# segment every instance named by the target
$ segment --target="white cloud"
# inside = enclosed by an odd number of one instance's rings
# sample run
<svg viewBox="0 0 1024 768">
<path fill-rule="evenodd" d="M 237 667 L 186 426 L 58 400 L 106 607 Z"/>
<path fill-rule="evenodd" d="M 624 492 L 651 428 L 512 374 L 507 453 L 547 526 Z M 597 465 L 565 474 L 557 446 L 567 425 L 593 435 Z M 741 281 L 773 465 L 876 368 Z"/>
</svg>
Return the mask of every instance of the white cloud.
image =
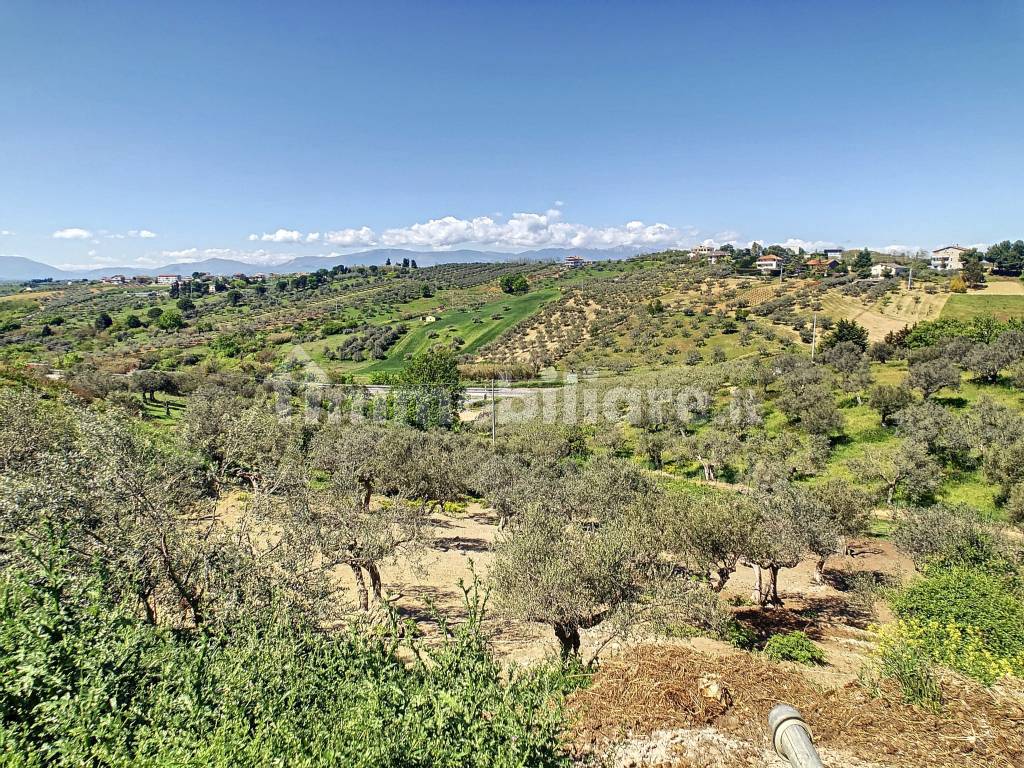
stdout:
<svg viewBox="0 0 1024 768">
<path fill-rule="evenodd" d="M 155 232 L 145 229 L 141 229 L 139 230 L 130 230 L 128 234 L 131 237 L 136 237 L 144 239 L 152 239 L 157 237 L 157 234 Z"/>
<path fill-rule="evenodd" d="M 882 247 L 878 249 L 881 252 L 890 255 L 912 255 L 923 249 L 919 246 L 912 246 L 906 245 L 894 244 Z"/>
<path fill-rule="evenodd" d="M 259 241 L 279 243 L 294 243 L 301 242 L 304 238 L 304 234 L 296 230 L 288 230 L 281 228 L 272 233 L 263 233 L 262 235 L 250 234 L 248 238 L 249 241 Z"/>
<path fill-rule="evenodd" d="M 13 231 L 7 230 L 3 229 L 5 230 L 0 230 L 0 236 L 12 236 L 15 234 Z"/>
<path fill-rule="evenodd" d="M 57 239 L 78 240 L 85 240 L 93 237 L 92 232 L 86 229 L 73 227 L 58 230 L 53 233 L 52 237 Z"/>
<path fill-rule="evenodd" d="M 518 212 L 507 218 L 496 216 L 480 216 L 468 219 L 446 216 L 378 232 L 366 226 L 319 232 L 304 233 L 294 230 L 279 229 L 272 233 L 250 234 L 248 240 L 281 243 L 322 242 L 341 247 L 404 247 L 416 249 L 443 250 L 459 247 L 485 247 L 500 250 L 524 250 L 554 247 L 582 248 L 649 247 L 668 247 L 692 242 L 697 232 L 693 227 L 677 227 L 662 223 L 648 224 L 637 219 L 618 226 L 599 227 L 562 221 L 562 210 L 556 207 L 542 213 Z"/>
<path fill-rule="evenodd" d="M 323 237 L 325 241 L 330 244 L 345 247 L 355 247 L 372 246 L 377 244 L 376 235 L 369 227 L 365 226 L 357 229 L 351 228 L 326 232 Z"/>
<path fill-rule="evenodd" d="M 789 249 L 796 250 L 802 248 L 809 253 L 819 252 L 827 248 L 835 248 L 839 247 L 835 242 L 823 240 L 808 241 L 800 238 L 789 238 L 779 244 Z"/>
</svg>

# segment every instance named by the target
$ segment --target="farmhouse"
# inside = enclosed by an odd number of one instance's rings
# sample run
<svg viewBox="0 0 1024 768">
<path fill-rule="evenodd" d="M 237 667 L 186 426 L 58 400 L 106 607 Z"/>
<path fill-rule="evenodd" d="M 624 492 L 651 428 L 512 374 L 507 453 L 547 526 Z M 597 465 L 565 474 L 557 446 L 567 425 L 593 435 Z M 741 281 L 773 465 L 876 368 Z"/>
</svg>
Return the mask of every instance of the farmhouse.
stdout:
<svg viewBox="0 0 1024 768">
<path fill-rule="evenodd" d="M 781 257 L 771 254 L 767 254 L 758 258 L 755 264 L 756 268 L 761 271 L 766 273 L 775 271 L 780 269 L 784 263 Z"/>
<path fill-rule="evenodd" d="M 879 263 L 872 266 L 870 271 L 872 276 L 880 279 L 889 276 L 899 276 L 907 273 L 908 269 L 906 265 L 895 263 Z"/>
<path fill-rule="evenodd" d="M 568 267 L 573 268 L 583 267 L 587 262 L 583 257 L 575 254 L 565 256 L 565 263 Z"/>
<path fill-rule="evenodd" d="M 932 252 L 930 263 L 932 269 L 940 271 L 946 271 L 957 270 L 962 267 L 961 256 L 969 250 L 968 249 L 955 244 L 937 249 Z"/>
<path fill-rule="evenodd" d="M 806 261 L 805 264 L 811 271 L 822 273 L 827 272 L 836 268 L 839 266 L 840 262 L 833 258 L 813 258 Z"/>
<path fill-rule="evenodd" d="M 106 276 L 101 278 L 101 282 L 105 284 L 110 284 L 123 285 L 127 283 L 127 277 L 119 274 L 117 275 Z"/>
<path fill-rule="evenodd" d="M 179 275 L 171 275 L 165 274 L 163 275 L 157 275 L 156 280 L 157 285 L 170 285 L 176 283 L 180 281 Z"/>
<path fill-rule="evenodd" d="M 709 245 L 697 245 L 692 248 L 690 252 L 690 259 L 700 259 L 707 258 L 715 249 Z"/>
</svg>

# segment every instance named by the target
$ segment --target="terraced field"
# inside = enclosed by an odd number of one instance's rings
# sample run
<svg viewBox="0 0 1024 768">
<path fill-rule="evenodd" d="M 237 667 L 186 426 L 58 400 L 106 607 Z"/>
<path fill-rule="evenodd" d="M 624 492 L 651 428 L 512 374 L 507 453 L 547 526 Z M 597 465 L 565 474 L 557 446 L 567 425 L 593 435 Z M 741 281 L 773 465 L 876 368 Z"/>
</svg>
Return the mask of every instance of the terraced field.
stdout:
<svg viewBox="0 0 1024 768">
<path fill-rule="evenodd" d="M 855 320 L 867 328 L 871 340 L 880 340 L 891 331 L 898 331 L 906 325 L 925 320 L 935 320 L 941 315 L 950 294 L 941 293 L 931 294 L 916 290 L 908 291 L 904 290 L 895 296 L 868 305 L 858 299 L 832 292 L 823 297 L 822 304 L 824 311 L 836 320 L 842 318 Z"/>
</svg>

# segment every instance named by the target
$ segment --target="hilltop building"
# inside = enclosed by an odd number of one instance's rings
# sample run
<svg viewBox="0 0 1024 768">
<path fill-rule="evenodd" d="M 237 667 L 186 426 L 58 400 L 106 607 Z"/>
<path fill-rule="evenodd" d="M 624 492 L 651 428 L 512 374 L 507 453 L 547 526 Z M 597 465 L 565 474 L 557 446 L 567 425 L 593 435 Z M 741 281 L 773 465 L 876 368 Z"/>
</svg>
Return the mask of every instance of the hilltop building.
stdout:
<svg viewBox="0 0 1024 768">
<path fill-rule="evenodd" d="M 969 250 L 968 249 L 955 244 L 937 249 L 932 252 L 930 263 L 931 268 L 938 271 L 949 271 L 961 269 L 962 265 L 961 256 Z"/>
<path fill-rule="evenodd" d="M 894 263 L 884 263 L 874 264 L 871 268 L 871 276 L 880 279 L 886 276 L 890 276 L 894 277 L 904 275 L 909 271 L 906 265 Z"/>
<path fill-rule="evenodd" d="M 808 259 L 805 264 L 812 272 L 825 273 L 835 269 L 841 264 L 836 258 L 822 258 L 816 258 Z"/>
<path fill-rule="evenodd" d="M 755 267 L 762 272 L 767 273 L 778 271 L 784 263 L 782 257 L 772 254 L 766 254 L 759 257 L 755 263 Z"/>
<path fill-rule="evenodd" d="M 575 254 L 565 256 L 565 265 L 571 268 L 576 268 L 585 266 L 587 262 L 583 257 Z"/>
</svg>

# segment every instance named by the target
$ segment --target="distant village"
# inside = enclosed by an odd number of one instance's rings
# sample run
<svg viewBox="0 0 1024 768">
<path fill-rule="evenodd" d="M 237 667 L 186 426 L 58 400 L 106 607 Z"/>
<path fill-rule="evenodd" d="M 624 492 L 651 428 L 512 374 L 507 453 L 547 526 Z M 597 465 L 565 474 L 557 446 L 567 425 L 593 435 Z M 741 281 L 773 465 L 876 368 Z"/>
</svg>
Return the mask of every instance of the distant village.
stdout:
<svg viewBox="0 0 1024 768">
<path fill-rule="evenodd" d="M 942 273 L 951 273 L 963 269 L 965 261 L 973 255 L 984 271 L 991 271 L 992 265 L 973 249 L 956 244 L 941 247 L 930 252 L 920 251 L 915 254 L 889 255 L 864 249 L 845 250 L 837 248 L 828 248 L 809 254 L 804 249 L 777 245 L 763 246 L 754 241 L 750 247 L 739 249 L 730 244 L 720 246 L 700 245 L 677 253 L 691 260 L 730 268 L 731 272 L 777 276 L 786 275 L 839 274 L 854 271 L 879 279 L 906 275 L 914 270 L 927 269 Z M 177 274 L 137 275 L 113 274 L 101 277 L 98 282 L 108 285 L 150 285 L 171 287 L 173 294 L 180 290 L 192 294 L 199 290 L 211 293 L 227 290 L 233 280 L 247 284 L 260 284 L 279 277 L 278 273 L 259 272 L 251 274 L 241 273 L 222 275 L 198 271 L 187 275 Z M 572 270 L 596 263 L 574 253 L 565 257 L 564 265 Z M 340 268 L 346 270 L 375 272 L 379 270 L 408 268 L 409 264 L 391 265 L 390 260 L 383 266 Z M 54 281 L 48 279 L 27 281 L 31 283 L 48 283 Z M 295 277 L 308 273 L 288 272 Z M 84 279 L 69 282 L 89 282 Z"/>
<path fill-rule="evenodd" d="M 723 246 L 699 245 L 680 253 L 687 254 L 690 260 L 704 262 L 710 265 L 727 264 L 739 270 L 755 270 L 765 275 L 794 274 L 835 274 L 866 269 L 872 277 L 880 279 L 905 275 L 916 266 L 939 272 L 952 272 L 962 270 L 965 260 L 974 250 L 957 244 L 944 246 L 929 253 L 923 251 L 879 261 L 880 254 L 866 249 L 845 251 L 838 248 L 827 248 L 815 253 L 806 253 L 804 249 L 775 245 L 765 247 L 755 242 L 750 248 L 738 249 L 728 244 Z M 576 254 L 565 257 L 565 265 L 572 268 L 585 267 L 589 262 Z M 981 258 L 981 267 L 989 271 L 993 265 Z"/>
</svg>

